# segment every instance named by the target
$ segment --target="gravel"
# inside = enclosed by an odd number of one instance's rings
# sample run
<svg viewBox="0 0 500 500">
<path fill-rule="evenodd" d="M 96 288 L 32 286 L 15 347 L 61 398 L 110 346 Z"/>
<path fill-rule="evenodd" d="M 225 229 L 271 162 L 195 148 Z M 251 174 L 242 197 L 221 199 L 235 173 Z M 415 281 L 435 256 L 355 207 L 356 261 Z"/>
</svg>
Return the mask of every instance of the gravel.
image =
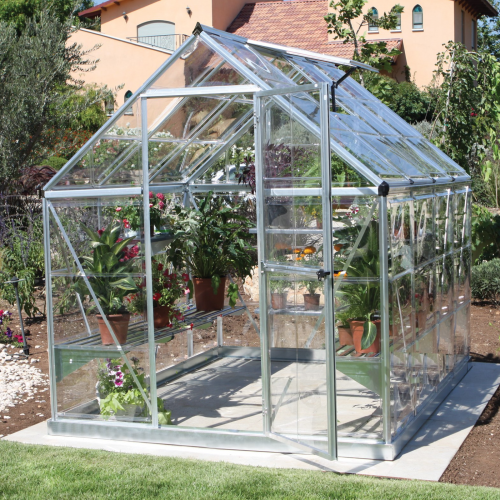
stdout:
<svg viewBox="0 0 500 500">
<path fill-rule="evenodd" d="M 4 420 L 10 418 L 5 412 L 26 400 L 33 399 L 35 394 L 37 394 L 44 386 L 48 386 L 48 377 L 42 371 L 31 364 L 39 361 L 32 359 L 30 363 L 16 355 L 12 356 L 8 353 L 8 347 L 1 345 L 0 350 L 0 414 Z"/>
</svg>

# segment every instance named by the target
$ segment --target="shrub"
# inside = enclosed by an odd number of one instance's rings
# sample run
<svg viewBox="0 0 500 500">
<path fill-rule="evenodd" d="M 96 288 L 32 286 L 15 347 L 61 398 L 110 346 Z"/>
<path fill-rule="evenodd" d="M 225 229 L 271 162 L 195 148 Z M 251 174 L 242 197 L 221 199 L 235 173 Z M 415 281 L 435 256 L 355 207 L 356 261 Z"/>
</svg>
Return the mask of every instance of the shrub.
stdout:
<svg viewBox="0 0 500 500">
<path fill-rule="evenodd" d="M 45 165 L 47 165 L 53 168 L 57 171 L 61 169 L 67 162 L 68 161 L 66 158 L 62 157 L 52 156 L 42 162 Z"/>
<path fill-rule="evenodd" d="M 489 210 L 474 203 L 472 213 L 472 252 L 473 264 L 478 264 L 484 261 L 489 261 L 496 258 L 500 258 L 500 216 L 491 214 Z"/>
<path fill-rule="evenodd" d="M 477 300 L 490 301 L 498 303 L 500 296 L 500 259 L 497 258 L 473 267 L 472 269 L 471 286 L 472 298 Z"/>
</svg>

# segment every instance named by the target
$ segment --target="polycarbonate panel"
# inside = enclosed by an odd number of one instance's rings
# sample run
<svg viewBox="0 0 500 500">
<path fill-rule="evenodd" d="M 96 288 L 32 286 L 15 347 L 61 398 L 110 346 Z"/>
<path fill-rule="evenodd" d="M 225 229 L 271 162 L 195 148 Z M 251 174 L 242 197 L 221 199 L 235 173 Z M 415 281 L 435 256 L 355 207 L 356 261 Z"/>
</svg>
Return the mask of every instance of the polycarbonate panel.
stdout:
<svg viewBox="0 0 500 500">
<path fill-rule="evenodd" d="M 239 41 L 232 39 L 211 35 L 214 40 L 235 57 L 265 83 L 274 88 L 290 86 L 294 85 L 293 81 L 288 78 L 275 66 L 269 62 L 266 56 L 261 55 L 247 45 Z"/>
</svg>

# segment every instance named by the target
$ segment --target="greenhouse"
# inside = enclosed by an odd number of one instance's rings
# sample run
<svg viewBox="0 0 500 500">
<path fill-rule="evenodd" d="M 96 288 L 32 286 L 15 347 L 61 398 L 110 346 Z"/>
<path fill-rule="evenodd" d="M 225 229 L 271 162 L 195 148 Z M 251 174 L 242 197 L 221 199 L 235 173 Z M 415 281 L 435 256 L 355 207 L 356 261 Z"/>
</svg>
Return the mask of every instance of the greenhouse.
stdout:
<svg viewBox="0 0 500 500">
<path fill-rule="evenodd" d="M 463 169 L 360 85 L 350 74 L 375 70 L 358 62 L 248 39 L 198 25 L 194 33 L 51 180 L 43 193 L 52 417 L 48 423 L 50 434 L 242 450 L 315 453 L 328 458 L 353 457 L 392 460 L 467 372 L 470 339 L 470 178 Z"/>
</svg>

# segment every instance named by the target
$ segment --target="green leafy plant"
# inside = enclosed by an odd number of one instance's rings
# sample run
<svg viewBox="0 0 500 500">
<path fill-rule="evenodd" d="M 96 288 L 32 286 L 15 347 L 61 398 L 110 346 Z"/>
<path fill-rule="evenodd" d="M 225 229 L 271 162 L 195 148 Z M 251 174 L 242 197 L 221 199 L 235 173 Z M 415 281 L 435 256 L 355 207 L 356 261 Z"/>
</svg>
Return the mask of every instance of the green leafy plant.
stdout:
<svg viewBox="0 0 500 500">
<path fill-rule="evenodd" d="M 500 302 L 500 258 L 496 258 L 473 267 L 471 275 L 471 290 L 472 298 L 484 301 L 490 301 L 496 304 Z"/>
<path fill-rule="evenodd" d="M 367 42 L 363 29 L 369 26 L 376 26 L 386 30 L 395 30 L 398 22 L 398 14 L 403 13 L 403 7 L 397 3 L 390 11 L 379 17 L 374 17 L 372 9 L 362 12 L 368 0 L 341 0 L 337 2 L 332 0 L 329 5 L 333 10 L 324 17 L 327 24 L 328 33 L 333 34 L 335 39 L 341 39 L 345 43 L 353 43 L 354 47 L 353 59 L 367 63 L 379 69 L 390 71 L 393 58 L 401 53 L 398 49 L 388 50 L 386 41 Z M 364 81 L 361 73 L 360 77 L 363 87 Z"/>
<path fill-rule="evenodd" d="M 151 414 L 139 389 L 127 365 L 120 358 L 116 359 L 107 358 L 106 363 L 102 363 L 98 370 L 98 392 L 101 397 L 100 404 L 100 413 L 106 419 L 126 410 L 126 405 L 132 405 L 142 409 L 141 416 L 145 417 Z M 143 368 L 139 366 L 139 359 L 133 356 L 130 360 L 132 363 L 132 369 L 138 381 L 146 396 L 149 396 L 149 391 L 145 381 L 145 376 Z M 160 425 L 171 425 L 171 412 L 164 409 L 164 403 L 162 399 L 157 397 L 158 414 L 158 418 Z"/>
<path fill-rule="evenodd" d="M 353 320 L 365 321 L 363 334 L 360 348 L 365 349 L 372 345 L 376 337 L 377 330 L 375 325 L 372 321 L 374 315 L 380 311 L 380 286 L 378 281 L 379 273 L 379 261 L 378 232 L 376 224 L 370 224 L 367 230 L 367 237 L 365 245 L 357 250 L 355 259 L 348 269 L 348 276 L 362 282 L 345 283 L 336 293 L 342 304 L 347 306 L 345 312 L 342 313 L 342 321 Z M 363 279 L 373 280 L 362 283 Z"/>
<path fill-rule="evenodd" d="M 113 222 L 106 229 L 95 231 L 87 227 L 82 222 L 80 225 L 90 239 L 93 252 L 92 256 L 80 256 L 80 261 L 87 275 L 91 286 L 105 314 L 115 314 L 125 312 L 124 297 L 137 292 L 138 288 L 132 277 L 126 275 L 133 272 L 134 258 L 139 254 L 139 249 L 136 244 L 130 248 L 126 247 L 132 242 L 133 237 L 123 239 L 119 238 L 122 226 Z M 76 277 L 73 289 L 83 297 L 89 296 L 89 291 L 82 277 Z"/>
<path fill-rule="evenodd" d="M 472 257 L 473 263 L 477 264 L 497 258 L 500 258 L 500 216 L 491 214 L 489 210 L 479 205 L 473 204 L 472 209 L 473 213 L 472 216 L 471 226 L 472 235 L 471 239 L 472 247 Z"/>
<path fill-rule="evenodd" d="M 207 196 L 200 200 L 198 208 L 184 208 L 177 205 L 168 219 L 173 232 L 174 239 L 167 251 L 168 260 L 177 269 L 189 269 L 193 276 L 200 278 L 211 278 L 214 294 L 218 290 L 221 278 L 231 272 L 237 277 L 243 279 L 249 275 L 254 265 L 253 250 L 249 242 L 251 236 L 248 230 L 254 225 L 244 215 L 240 214 L 240 205 L 229 206 L 226 199 L 221 196 L 214 196 L 210 191 Z M 229 285 L 228 290 L 229 303 L 232 308 L 236 304 L 238 288 L 236 283 Z"/>
</svg>

